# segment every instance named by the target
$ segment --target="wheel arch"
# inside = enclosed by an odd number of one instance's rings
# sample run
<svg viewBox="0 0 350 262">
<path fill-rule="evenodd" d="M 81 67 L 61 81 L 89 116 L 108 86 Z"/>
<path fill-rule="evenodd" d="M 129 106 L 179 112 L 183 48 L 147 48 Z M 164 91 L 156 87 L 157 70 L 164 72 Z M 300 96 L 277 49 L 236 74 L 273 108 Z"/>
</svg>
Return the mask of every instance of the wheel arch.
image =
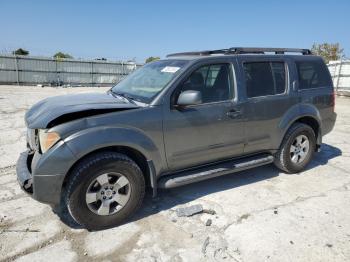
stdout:
<svg viewBox="0 0 350 262">
<path fill-rule="evenodd" d="M 147 158 L 139 151 L 138 150 L 131 147 L 125 146 L 109 146 L 107 147 L 100 148 L 89 152 L 82 156 L 78 159 L 75 162 L 69 169 L 63 181 L 62 186 L 62 191 L 63 191 L 67 184 L 72 174 L 72 172 L 76 166 L 84 160 L 92 155 L 107 151 L 109 152 L 113 152 L 120 153 L 125 155 L 134 161 L 140 168 L 142 172 L 145 179 L 146 183 L 147 186 L 151 185 L 150 172 L 149 168 L 148 167 Z"/>
<path fill-rule="evenodd" d="M 64 180 L 64 185 L 67 182 L 74 167 L 84 159 L 93 154 L 104 151 L 111 151 L 124 154 L 136 162 L 145 176 L 147 182 L 149 182 L 150 173 L 153 176 L 158 173 L 164 168 L 164 161 L 162 157 L 162 148 L 158 148 L 152 139 L 140 130 L 134 128 L 124 127 L 108 127 L 105 126 L 86 129 L 67 137 L 64 141 L 70 150 L 76 158 L 74 162 L 67 170 Z M 152 165 L 152 170 L 149 166 L 150 162 Z"/>
<path fill-rule="evenodd" d="M 281 136 L 278 145 L 278 149 L 282 142 L 285 135 L 292 125 L 296 123 L 302 123 L 307 125 L 311 127 L 315 133 L 317 146 L 317 151 L 322 143 L 322 136 L 321 134 L 322 124 L 320 112 L 318 110 L 314 105 L 306 104 L 300 104 L 289 109 L 279 123 L 279 127 L 281 131 Z"/>
<path fill-rule="evenodd" d="M 106 148 L 129 148 L 129 152 L 138 152 L 148 160 L 152 160 L 157 174 L 166 167 L 166 161 L 164 157 L 163 147 L 156 141 L 155 141 L 141 130 L 130 127 L 122 127 L 104 126 L 102 127 L 96 127 L 83 130 L 73 134 L 65 139 L 64 141 L 77 159 L 80 159 L 86 155 L 97 150 L 102 150 Z"/>
<path fill-rule="evenodd" d="M 307 125 L 311 127 L 315 133 L 316 139 L 317 140 L 320 135 L 321 137 L 320 129 L 320 125 L 319 121 L 315 118 L 311 116 L 304 116 L 302 117 L 297 119 L 293 124 L 299 122 L 297 123 L 302 123 Z"/>
<path fill-rule="evenodd" d="M 280 142 L 279 147 L 280 147 L 284 137 L 290 128 L 296 123 L 301 123 L 305 124 L 309 126 L 313 129 L 316 139 L 316 150 L 318 150 L 322 143 L 321 127 L 320 122 L 315 117 L 310 115 L 305 115 L 307 116 L 300 116 L 300 117 L 293 120 L 287 127 L 284 131 L 284 133 Z"/>
</svg>

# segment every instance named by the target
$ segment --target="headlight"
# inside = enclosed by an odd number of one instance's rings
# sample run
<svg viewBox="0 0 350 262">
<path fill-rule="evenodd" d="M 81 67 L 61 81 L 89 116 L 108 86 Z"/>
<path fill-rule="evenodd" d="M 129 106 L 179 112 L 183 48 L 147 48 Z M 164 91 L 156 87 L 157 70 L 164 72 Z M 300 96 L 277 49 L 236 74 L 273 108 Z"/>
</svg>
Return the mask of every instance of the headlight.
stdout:
<svg viewBox="0 0 350 262">
<path fill-rule="evenodd" d="M 39 140 L 41 152 L 44 153 L 56 143 L 60 138 L 59 134 L 55 132 L 47 132 L 47 130 L 43 129 L 39 129 Z"/>
</svg>

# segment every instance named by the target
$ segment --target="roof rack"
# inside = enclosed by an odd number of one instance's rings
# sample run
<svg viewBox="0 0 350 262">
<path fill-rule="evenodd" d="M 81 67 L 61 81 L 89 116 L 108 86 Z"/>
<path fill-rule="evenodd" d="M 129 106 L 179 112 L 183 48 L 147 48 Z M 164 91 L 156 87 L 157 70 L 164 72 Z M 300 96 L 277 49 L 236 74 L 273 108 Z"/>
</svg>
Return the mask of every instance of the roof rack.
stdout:
<svg viewBox="0 0 350 262">
<path fill-rule="evenodd" d="M 180 56 L 205 56 L 215 54 L 221 54 L 225 55 L 232 54 L 264 54 L 267 52 L 278 54 L 283 54 L 287 52 L 292 53 L 300 53 L 303 55 L 310 55 L 313 53 L 308 49 L 286 48 L 257 48 L 233 47 L 231 48 L 225 49 L 211 50 L 199 51 L 191 52 L 187 52 L 168 54 L 167 57 Z"/>
</svg>

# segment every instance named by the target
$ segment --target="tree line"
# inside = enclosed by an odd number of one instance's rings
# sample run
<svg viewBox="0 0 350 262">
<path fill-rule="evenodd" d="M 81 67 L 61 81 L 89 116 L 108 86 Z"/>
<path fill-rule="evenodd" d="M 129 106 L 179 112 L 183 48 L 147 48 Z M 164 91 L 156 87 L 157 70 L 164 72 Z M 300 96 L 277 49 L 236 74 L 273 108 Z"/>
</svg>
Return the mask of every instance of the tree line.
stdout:
<svg viewBox="0 0 350 262">
<path fill-rule="evenodd" d="M 58 52 L 53 55 L 53 58 L 60 59 L 71 59 L 74 57 L 70 55 L 71 54 L 60 52 Z M 29 51 L 22 48 L 18 48 L 18 49 L 13 51 L 12 54 L 15 55 L 20 55 L 25 56 L 29 55 Z"/>
</svg>

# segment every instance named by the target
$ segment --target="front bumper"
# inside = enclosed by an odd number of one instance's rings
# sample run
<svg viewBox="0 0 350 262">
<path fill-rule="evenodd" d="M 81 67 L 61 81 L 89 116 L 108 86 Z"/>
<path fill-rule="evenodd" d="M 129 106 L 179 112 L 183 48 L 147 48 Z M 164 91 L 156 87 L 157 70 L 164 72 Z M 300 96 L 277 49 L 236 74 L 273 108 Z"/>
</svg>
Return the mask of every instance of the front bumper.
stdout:
<svg viewBox="0 0 350 262">
<path fill-rule="evenodd" d="M 19 184 L 24 191 L 30 194 L 35 199 L 40 202 L 55 205 L 60 203 L 62 186 L 65 177 L 72 165 L 75 163 L 76 159 L 71 152 L 67 145 L 62 141 L 61 141 L 43 155 L 36 151 L 33 154 L 31 150 L 21 153 L 16 165 L 17 179 Z"/>
<path fill-rule="evenodd" d="M 27 151 L 22 153 L 21 153 L 19 158 L 18 158 L 16 166 L 17 180 L 21 187 L 26 193 L 33 194 L 33 182 L 32 184 L 33 179 L 28 167 L 28 160 L 31 156 L 29 155 Z"/>
</svg>

